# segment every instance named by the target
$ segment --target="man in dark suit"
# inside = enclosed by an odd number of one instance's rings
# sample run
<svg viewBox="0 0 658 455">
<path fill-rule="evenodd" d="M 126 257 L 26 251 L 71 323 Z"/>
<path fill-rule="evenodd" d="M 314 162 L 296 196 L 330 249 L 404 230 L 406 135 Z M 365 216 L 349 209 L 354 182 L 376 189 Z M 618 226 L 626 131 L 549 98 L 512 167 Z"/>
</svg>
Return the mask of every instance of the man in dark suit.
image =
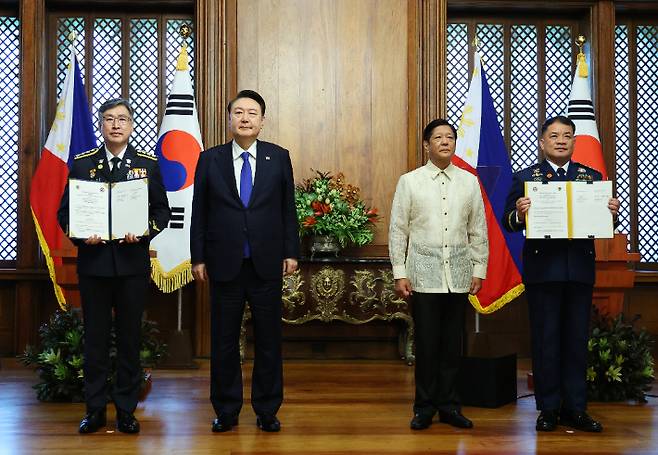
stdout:
<svg viewBox="0 0 658 455">
<path fill-rule="evenodd" d="M 211 401 L 217 417 L 212 426 L 213 432 L 224 432 L 237 425 L 243 399 L 239 341 L 245 302 L 249 301 L 254 327 L 255 358 L 253 371 L 251 400 L 259 429 L 273 433 L 280 430 L 280 423 L 276 416 L 283 398 L 281 339 L 282 275 L 296 271 L 299 251 L 298 227 L 294 199 L 294 184 L 292 167 L 288 151 L 274 144 L 256 140 L 264 123 L 265 103 L 259 93 L 244 89 L 228 104 L 229 126 L 234 141 L 209 149 L 201 154 L 196 170 L 191 227 L 191 250 L 192 272 L 196 280 L 210 280 L 211 309 Z"/>
<path fill-rule="evenodd" d="M 149 218 L 149 235 L 140 237 L 141 233 L 130 233 L 120 240 L 104 241 L 97 234 L 85 239 L 71 239 L 78 247 L 77 266 L 84 321 L 84 386 L 87 412 L 79 426 L 79 433 L 92 433 L 106 425 L 107 382 L 110 371 L 109 349 L 113 309 L 115 316 L 117 355 L 117 369 L 116 384 L 112 395 L 117 411 L 117 430 L 126 433 L 138 433 L 140 426 L 133 413 L 136 408 L 141 381 L 140 349 L 142 315 L 147 294 L 150 271 L 149 240 L 167 227 L 170 215 L 169 207 L 156 156 L 151 152 L 136 151 L 128 142 L 133 129 L 133 111 L 128 101 L 123 99 L 111 99 L 99 107 L 99 121 L 104 142 L 102 146 L 75 156 L 68 178 L 104 182 L 117 182 L 140 178 L 148 178 Z M 67 184 L 58 213 L 59 225 L 69 235 L 69 189 Z"/>
<path fill-rule="evenodd" d="M 536 405 L 540 413 L 536 425 L 536 431 L 553 431 L 558 423 L 584 431 L 601 432 L 603 426 L 586 413 L 587 395 L 586 377 L 588 332 L 595 275 L 595 253 L 593 239 L 526 239 L 523 250 L 523 276 L 529 308 Z M 545 157 L 544 161 L 516 173 L 506 203 L 503 224 L 508 231 L 519 231 L 525 229 L 525 218 L 531 203 L 530 198 L 524 196 L 524 181 L 546 182 L 555 181 L 596 181 L 602 178 L 599 172 L 571 160 L 575 141 L 575 125 L 568 117 L 558 116 L 546 120 L 541 130 L 540 147 Z M 610 212 L 616 217 L 620 205 L 616 197 L 607 201 Z"/>
</svg>

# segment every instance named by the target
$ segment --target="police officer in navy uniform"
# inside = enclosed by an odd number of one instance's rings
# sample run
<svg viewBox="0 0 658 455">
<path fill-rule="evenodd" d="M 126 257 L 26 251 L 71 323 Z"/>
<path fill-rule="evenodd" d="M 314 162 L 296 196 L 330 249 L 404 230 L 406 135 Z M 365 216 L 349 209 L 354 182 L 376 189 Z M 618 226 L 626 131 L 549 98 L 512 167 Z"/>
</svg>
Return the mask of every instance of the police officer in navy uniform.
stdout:
<svg viewBox="0 0 658 455">
<path fill-rule="evenodd" d="M 526 239 L 523 250 L 523 280 L 526 288 L 531 328 L 532 355 L 536 405 L 540 413 L 536 425 L 536 431 L 553 431 L 558 423 L 583 431 L 602 432 L 602 425 L 586 413 L 587 395 L 586 377 L 588 336 L 595 271 L 594 241 L 590 239 Z M 601 174 L 595 170 L 571 160 L 575 142 L 575 125 L 568 117 L 558 116 L 546 120 L 541 129 L 540 147 L 546 160 L 514 174 L 502 222 L 508 231 L 519 231 L 525 229 L 525 218 L 530 206 L 530 198 L 524 196 L 524 182 L 577 181 L 585 182 L 602 180 Z M 616 217 L 620 203 L 615 197 L 607 201 L 610 212 Z"/>
<path fill-rule="evenodd" d="M 99 120 L 104 142 L 103 146 L 75 155 L 68 178 L 104 182 L 117 182 L 143 178 L 148 178 L 149 206 L 149 234 L 130 233 L 120 240 L 104 241 L 97 235 L 84 239 L 71 239 L 78 247 L 77 266 L 84 321 L 84 385 L 87 412 L 79 426 L 79 433 L 92 433 L 106 425 L 107 382 L 110 371 L 109 350 L 113 311 L 116 330 L 117 356 L 116 360 L 117 370 L 115 389 L 111 392 L 117 411 L 117 430 L 126 433 L 137 433 L 141 428 L 133 413 L 136 408 L 141 381 L 140 346 L 142 316 L 148 292 L 150 269 L 149 240 L 167 227 L 170 215 L 168 201 L 156 156 L 150 152 L 137 151 L 127 142 L 133 130 L 133 110 L 126 99 L 111 99 L 99 107 Z M 62 197 L 58 218 L 60 226 L 68 235 L 69 215 L 68 185 Z"/>
</svg>

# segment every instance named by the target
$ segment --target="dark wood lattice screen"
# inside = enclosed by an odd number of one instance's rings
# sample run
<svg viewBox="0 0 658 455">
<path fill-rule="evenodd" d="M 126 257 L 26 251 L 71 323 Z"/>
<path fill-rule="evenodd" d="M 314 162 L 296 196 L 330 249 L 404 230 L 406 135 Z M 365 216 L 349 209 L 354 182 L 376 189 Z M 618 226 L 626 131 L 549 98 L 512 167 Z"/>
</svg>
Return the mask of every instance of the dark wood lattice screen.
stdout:
<svg viewBox="0 0 658 455">
<path fill-rule="evenodd" d="M 0 265 L 10 265 L 16 260 L 17 246 L 17 202 L 18 180 L 18 149 L 19 127 L 19 74 L 20 54 L 19 18 L 10 16 L 0 16 L 0 82 L 0 116 L 2 120 L 0 124 L 0 177 L 0 239 Z"/>
<path fill-rule="evenodd" d="M 658 25 L 625 19 L 618 19 L 615 34 L 616 157 L 616 183 L 617 193 L 622 202 L 620 214 L 620 231 L 631 234 L 631 249 L 640 251 L 644 268 L 658 268 L 658 174 L 658 85 L 656 75 L 658 71 Z"/>
<path fill-rule="evenodd" d="M 576 54 L 573 43 L 578 25 L 572 20 L 550 23 L 541 20 L 520 22 L 470 19 L 462 20 L 455 18 L 448 25 L 447 50 L 447 117 L 457 126 L 468 88 L 472 64 L 473 40 L 477 35 L 480 45 L 480 50 L 498 117 L 511 156 L 513 169 L 517 170 L 536 163 L 538 158 L 538 129 L 545 118 L 566 112 Z"/>
<path fill-rule="evenodd" d="M 146 17 L 137 17 L 126 15 L 107 17 L 98 15 L 80 15 L 68 17 L 55 16 L 53 20 L 58 46 L 54 56 L 56 69 L 56 92 L 59 99 L 69 57 L 69 33 L 74 30 L 78 35 L 76 48 L 90 101 L 93 119 L 97 119 L 98 107 L 107 99 L 122 96 L 130 99 L 135 109 L 135 132 L 130 142 L 139 149 L 154 150 L 167 94 L 171 87 L 175 71 L 175 63 L 183 41 L 178 32 L 181 25 L 192 23 L 192 17 L 172 17 L 165 15 L 154 15 Z M 194 69 L 194 36 L 187 40 L 192 76 Z M 100 140 L 100 131 L 96 135 Z M 51 100 L 53 107 L 56 100 Z"/>
</svg>

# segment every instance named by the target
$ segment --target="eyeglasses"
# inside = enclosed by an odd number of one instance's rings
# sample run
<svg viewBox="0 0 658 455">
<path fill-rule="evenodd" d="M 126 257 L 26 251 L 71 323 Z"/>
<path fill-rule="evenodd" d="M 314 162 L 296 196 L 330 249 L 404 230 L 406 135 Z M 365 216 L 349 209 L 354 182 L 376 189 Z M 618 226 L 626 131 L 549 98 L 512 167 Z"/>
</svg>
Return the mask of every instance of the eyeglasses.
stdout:
<svg viewBox="0 0 658 455">
<path fill-rule="evenodd" d="M 112 117 L 114 116 L 103 116 L 102 119 L 105 124 L 112 125 L 116 122 L 122 127 L 126 126 L 126 125 L 133 120 L 129 117 L 125 116 Z"/>
</svg>

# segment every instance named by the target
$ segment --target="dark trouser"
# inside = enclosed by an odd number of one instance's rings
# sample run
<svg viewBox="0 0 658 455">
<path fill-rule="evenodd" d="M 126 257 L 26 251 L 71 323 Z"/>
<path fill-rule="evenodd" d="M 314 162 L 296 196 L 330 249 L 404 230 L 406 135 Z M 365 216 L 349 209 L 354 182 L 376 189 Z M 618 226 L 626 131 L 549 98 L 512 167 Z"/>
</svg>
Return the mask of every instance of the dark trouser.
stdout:
<svg viewBox="0 0 658 455">
<path fill-rule="evenodd" d="M 141 341 L 141 322 L 148 291 L 148 276 L 99 277 L 79 275 L 79 284 L 82 303 L 84 327 L 84 380 L 87 411 L 92 412 L 106 407 L 108 393 L 107 382 L 110 371 L 109 351 L 113 308 L 115 313 L 117 374 L 115 387 L 111 394 L 117 409 L 133 413 L 137 405 L 141 381 L 140 349 Z"/>
<path fill-rule="evenodd" d="M 210 398 L 216 414 L 239 415 L 243 400 L 242 377 L 240 361 L 239 341 L 245 302 L 249 301 L 253 324 L 255 355 L 252 378 L 252 391 L 251 396 L 252 406 L 257 415 L 275 415 L 280 407 L 283 399 L 283 378 L 281 344 L 282 334 L 281 322 L 282 310 L 282 279 L 263 280 L 257 274 L 250 259 L 245 259 L 240 272 L 235 279 L 227 282 L 211 282 L 211 387 Z"/>
<path fill-rule="evenodd" d="M 412 296 L 412 313 L 415 326 L 415 352 L 416 356 L 415 371 L 415 392 L 414 413 L 424 415 L 433 415 L 437 410 L 442 411 L 461 410 L 460 402 L 456 386 L 456 382 L 462 351 L 462 342 L 467 294 L 445 293 L 421 293 L 415 292 Z"/>
<path fill-rule="evenodd" d="M 590 284 L 571 282 L 550 282 L 552 283 L 527 284 L 526 288 L 531 328 L 533 370 L 536 404 L 538 410 L 558 410 L 562 408 L 574 411 L 585 411 L 587 402 L 586 370 L 587 366 L 587 347 L 593 288 Z"/>
</svg>

